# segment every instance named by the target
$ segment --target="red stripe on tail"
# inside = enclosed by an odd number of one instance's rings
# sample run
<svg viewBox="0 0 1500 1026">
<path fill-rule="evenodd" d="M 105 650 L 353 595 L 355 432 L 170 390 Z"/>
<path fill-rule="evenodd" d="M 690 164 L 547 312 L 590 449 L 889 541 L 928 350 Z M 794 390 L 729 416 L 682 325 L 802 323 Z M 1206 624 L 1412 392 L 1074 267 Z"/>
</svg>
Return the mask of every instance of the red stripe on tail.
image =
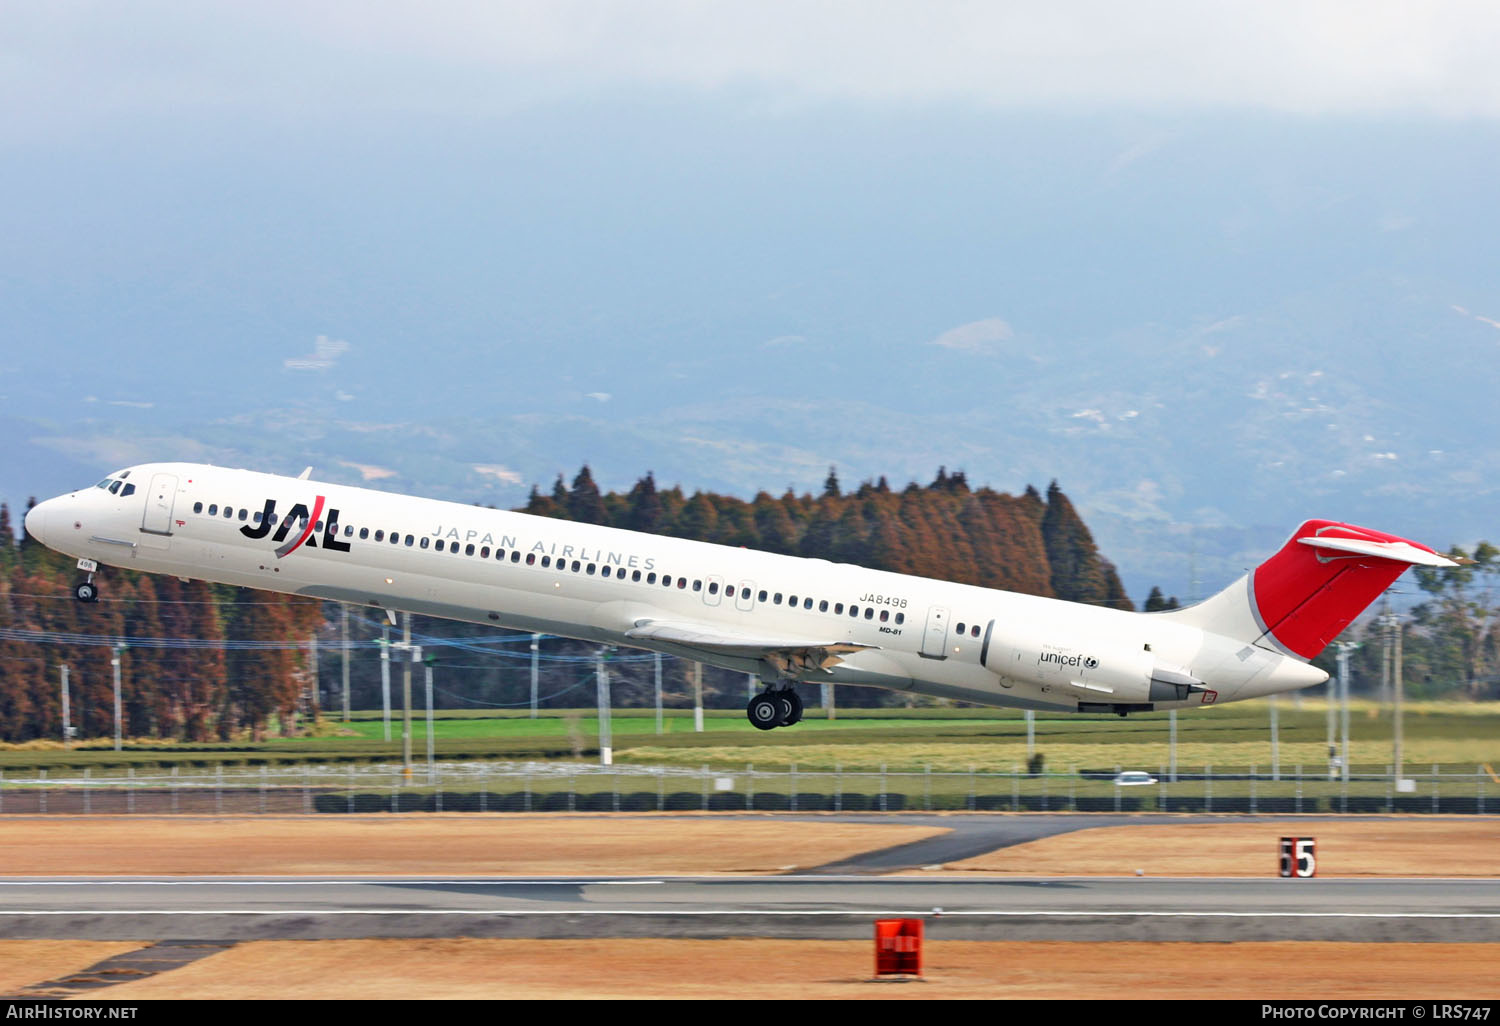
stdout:
<svg viewBox="0 0 1500 1026">
<path fill-rule="evenodd" d="M 1380 542 L 1404 542 L 1429 553 L 1435 550 L 1393 535 L 1326 520 L 1311 520 L 1301 525 L 1283 547 L 1254 571 L 1252 586 L 1255 610 L 1260 623 L 1283 648 L 1305 659 L 1313 659 L 1329 644 L 1409 566 L 1408 562 L 1317 548 L 1298 542 L 1308 536 L 1344 538 Z"/>
</svg>

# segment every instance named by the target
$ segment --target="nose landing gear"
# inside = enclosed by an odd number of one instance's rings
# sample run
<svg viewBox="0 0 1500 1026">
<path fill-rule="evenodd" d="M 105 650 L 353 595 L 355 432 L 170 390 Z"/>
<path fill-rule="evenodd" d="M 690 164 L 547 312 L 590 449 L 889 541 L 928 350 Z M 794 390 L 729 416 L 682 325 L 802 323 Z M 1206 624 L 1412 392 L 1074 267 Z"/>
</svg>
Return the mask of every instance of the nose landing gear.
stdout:
<svg viewBox="0 0 1500 1026">
<path fill-rule="evenodd" d="M 98 588 L 93 582 L 93 577 L 99 566 L 95 561 L 87 559 L 79 559 L 77 566 L 87 574 L 86 579 L 74 586 L 74 596 L 81 603 L 92 603 L 98 600 Z"/>
<path fill-rule="evenodd" d="M 802 717 L 804 708 L 802 700 L 792 687 L 769 689 L 753 697 L 746 707 L 747 718 L 757 729 L 768 730 L 797 723 Z"/>
</svg>

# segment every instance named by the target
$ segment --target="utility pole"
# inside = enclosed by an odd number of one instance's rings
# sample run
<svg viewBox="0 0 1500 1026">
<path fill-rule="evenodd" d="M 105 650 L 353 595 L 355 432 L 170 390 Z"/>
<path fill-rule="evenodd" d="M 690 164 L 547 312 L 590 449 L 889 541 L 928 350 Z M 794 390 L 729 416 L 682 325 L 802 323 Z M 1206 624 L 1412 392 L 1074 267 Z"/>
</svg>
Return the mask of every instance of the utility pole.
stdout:
<svg viewBox="0 0 1500 1026">
<path fill-rule="evenodd" d="M 703 696 L 702 675 L 702 664 L 696 661 L 692 663 L 694 688 L 694 731 L 700 733 L 704 731 Z"/>
<path fill-rule="evenodd" d="M 120 645 L 113 648 L 111 662 L 113 673 L 114 707 L 114 750 L 119 752 L 122 748 L 122 712 L 121 689 L 121 654 L 125 649 L 125 645 Z"/>
<path fill-rule="evenodd" d="M 663 731 L 663 706 L 662 683 L 662 656 L 659 652 L 654 654 L 655 690 L 656 734 L 661 735 Z"/>
<path fill-rule="evenodd" d="M 1175 783 L 1177 779 L 1177 709 L 1170 709 L 1168 718 L 1169 724 L 1169 781 Z"/>
<path fill-rule="evenodd" d="M 69 677 L 70 671 L 67 664 L 60 664 L 61 703 L 63 727 L 62 733 L 65 748 L 70 747 L 72 732 L 70 716 L 70 698 Z"/>
<path fill-rule="evenodd" d="M 1388 628 L 1392 641 L 1393 653 L 1392 660 L 1393 704 L 1393 764 L 1397 782 L 1397 790 L 1403 790 L 1405 783 L 1403 760 L 1403 717 L 1402 630 L 1399 616 L 1393 615 L 1389 619 Z"/>
<path fill-rule="evenodd" d="M 612 754 L 610 712 L 610 696 L 608 675 L 604 665 L 604 650 L 602 649 L 596 654 L 596 687 L 599 729 L 600 765 L 605 766 L 612 766 Z"/>
<path fill-rule="evenodd" d="M 1335 707 L 1337 699 L 1338 680 L 1331 675 L 1327 683 L 1327 713 L 1326 718 L 1327 734 L 1326 738 L 1328 757 L 1328 776 L 1330 780 L 1338 779 L 1338 751 L 1335 740 Z"/>
<path fill-rule="evenodd" d="M 531 657 L 531 666 L 530 717 L 535 720 L 538 716 L 539 658 L 539 645 L 542 635 L 533 633 L 530 645 Z"/>
<path fill-rule="evenodd" d="M 1034 710 L 1028 709 L 1024 711 L 1024 716 L 1026 727 L 1026 748 L 1028 761 L 1030 761 L 1034 755 Z"/>
<path fill-rule="evenodd" d="M 1278 708 L 1275 694 L 1268 696 L 1270 723 L 1271 757 L 1272 765 L 1272 781 L 1279 781 L 1279 745 L 1278 722 Z"/>
<path fill-rule="evenodd" d="M 428 656 L 424 661 L 426 694 L 427 738 L 427 756 L 429 784 L 436 784 L 435 755 L 434 707 L 433 694 L 433 674 L 432 657 Z"/>
<path fill-rule="evenodd" d="M 341 603 L 342 689 L 342 720 L 347 723 L 350 719 L 350 649 L 348 635 L 348 608 L 347 603 Z"/>
<path fill-rule="evenodd" d="M 382 636 L 380 644 L 381 652 L 381 672 L 384 739 L 388 743 L 391 739 L 390 653 L 390 628 L 388 622 L 382 624 Z"/>
<path fill-rule="evenodd" d="M 411 696 L 411 659 L 412 655 L 411 636 L 411 614 L 404 611 L 402 615 L 403 625 L 403 725 L 402 729 L 404 777 L 408 783 L 412 777 Z"/>
<path fill-rule="evenodd" d="M 321 686 L 319 656 L 316 633 L 309 636 L 308 643 L 309 658 L 311 673 L 310 687 L 312 699 L 312 715 L 316 722 L 317 711 L 323 702 L 324 697 L 321 693 Z"/>
<path fill-rule="evenodd" d="M 1343 779 L 1347 781 L 1350 776 L 1349 725 L 1349 691 L 1350 687 L 1349 654 L 1359 646 L 1352 642 L 1341 642 L 1338 646 L 1337 662 L 1339 670 L 1340 714 L 1341 728 L 1341 766 Z"/>
</svg>

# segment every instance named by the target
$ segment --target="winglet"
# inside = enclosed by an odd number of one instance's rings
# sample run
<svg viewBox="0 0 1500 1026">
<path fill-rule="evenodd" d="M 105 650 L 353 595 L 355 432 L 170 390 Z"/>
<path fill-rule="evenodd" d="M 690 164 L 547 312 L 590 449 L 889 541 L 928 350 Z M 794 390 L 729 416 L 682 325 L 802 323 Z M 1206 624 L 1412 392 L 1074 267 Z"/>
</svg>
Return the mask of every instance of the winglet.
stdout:
<svg viewBox="0 0 1500 1026">
<path fill-rule="evenodd" d="M 313 469 L 313 466 L 307 466 L 298 476 L 298 480 L 308 480 Z"/>
</svg>

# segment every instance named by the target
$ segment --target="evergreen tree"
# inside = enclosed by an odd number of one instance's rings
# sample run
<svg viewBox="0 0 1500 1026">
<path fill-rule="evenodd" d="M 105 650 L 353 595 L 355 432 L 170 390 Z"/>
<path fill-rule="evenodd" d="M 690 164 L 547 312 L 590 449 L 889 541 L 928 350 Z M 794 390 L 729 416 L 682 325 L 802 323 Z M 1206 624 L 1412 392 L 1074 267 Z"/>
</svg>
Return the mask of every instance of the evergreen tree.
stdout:
<svg viewBox="0 0 1500 1026">
<path fill-rule="evenodd" d="M 594 481 L 589 467 L 585 464 L 574 479 L 567 506 L 569 519 L 575 522 L 599 525 L 608 524 L 608 518 L 604 504 L 598 488 Z"/>
<path fill-rule="evenodd" d="M 649 533 L 661 533 L 664 516 L 663 504 L 657 490 L 653 473 L 648 471 L 646 475 L 638 481 L 629 494 L 629 506 L 624 525 L 627 529 Z"/>
<path fill-rule="evenodd" d="M 823 498 L 828 499 L 838 499 L 841 495 L 840 483 L 837 476 L 835 467 L 830 466 L 828 475 L 824 483 Z"/>
</svg>

